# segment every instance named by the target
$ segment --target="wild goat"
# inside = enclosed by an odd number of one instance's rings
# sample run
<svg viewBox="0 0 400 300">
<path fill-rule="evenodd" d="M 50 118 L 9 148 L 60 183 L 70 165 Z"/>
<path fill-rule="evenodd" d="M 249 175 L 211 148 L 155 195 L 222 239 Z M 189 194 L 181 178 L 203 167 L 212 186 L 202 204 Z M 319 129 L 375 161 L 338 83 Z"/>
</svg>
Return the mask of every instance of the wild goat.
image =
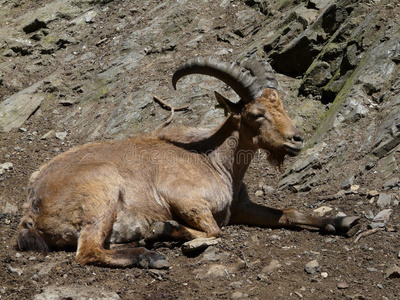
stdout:
<svg viewBox="0 0 400 300">
<path fill-rule="evenodd" d="M 279 210 L 252 203 L 242 179 L 257 149 L 263 149 L 269 152 L 268 160 L 279 165 L 283 162 L 285 155 L 295 156 L 301 151 L 303 144 L 302 134 L 293 124 L 284 110 L 277 91 L 277 82 L 269 64 L 261 61 L 251 60 L 242 67 L 208 58 L 195 58 L 182 65 L 174 74 L 172 80 L 175 89 L 178 79 L 190 74 L 200 74 L 212 76 L 226 83 L 241 97 L 236 104 L 216 93 L 217 101 L 228 109 L 229 115 L 217 129 L 164 129 L 153 135 L 140 136 L 125 140 L 88 144 L 74 148 L 56 157 L 32 175 L 29 182 L 28 197 L 25 214 L 20 223 L 17 236 L 17 245 L 20 250 L 36 250 L 45 252 L 52 248 L 72 246 L 77 248 L 76 258 L 79 263 L 116 267 L 136 266 L 154 268 L 167 268 L 168 263 L 165 257 L 157 252 L 134 246 L 122 248 L 112 244 L 132 243 L 139 240 L 152 241 L 168 238 L 185 241 L 201 237 L 218 237 L 222 226 L 230 224 L 245 224 L 263 227 L 306 225 L 320 228 L 331 233 L 345 233 L 357 223 L 357 217 L 318 217 L 308 216 L 293 208 Z"/>
</svg>

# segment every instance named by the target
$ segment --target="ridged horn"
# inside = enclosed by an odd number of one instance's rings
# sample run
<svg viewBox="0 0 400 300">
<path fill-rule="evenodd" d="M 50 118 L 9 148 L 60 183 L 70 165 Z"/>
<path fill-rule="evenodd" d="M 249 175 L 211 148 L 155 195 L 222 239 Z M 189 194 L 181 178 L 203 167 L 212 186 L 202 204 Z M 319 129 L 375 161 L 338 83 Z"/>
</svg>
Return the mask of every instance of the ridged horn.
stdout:
<svg viewBox="0 0 400 300">
<path fill-rule="evenodd" d="M 222 81 L 232 88 L 239 96 L 243 101 L 247 103 L 252 101 L 260 96 L 263 89 L 268 87 L 277 89 L 277 82 L 273 76 L 272 69 L 268 63 L 252 62 L 247 68 L 242 68 L 233 63 L 222 62 L 212 57 L 198 57 L 189 60 L 178 68 L 173 75 L 172 80 L 173 87 L 176 89 L 176 84 L 181 77 L 192 74 L 201 74 L 214 77 Z M 263 73 L 268 71 L 268 75 Z M 263 80 L 268 78 L 268 81 Z M 269 69 L 265 67 L 268 65 Z"/>
</svg>

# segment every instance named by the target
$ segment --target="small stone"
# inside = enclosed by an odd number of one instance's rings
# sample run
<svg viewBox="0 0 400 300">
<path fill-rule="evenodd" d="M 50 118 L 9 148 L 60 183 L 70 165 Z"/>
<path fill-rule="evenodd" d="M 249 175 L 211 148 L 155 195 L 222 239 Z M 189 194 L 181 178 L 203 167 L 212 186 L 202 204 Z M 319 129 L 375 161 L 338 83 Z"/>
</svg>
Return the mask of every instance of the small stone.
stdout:
<svg viewBox="0 0 400 300">
<path fill-rule="evenodd" d="M 22 255 L 21 254 L 17 252 L 15 256 L 17 257 L 15 258 L 20 258 Z"/>
<path fill-rule="evenodd" d="M 223 252 L 221 253 L 217 247 L 213 246 L 209 246 L 203 253 L 201 261 L 219 261 L 229 257 L 229 255 L 227 252 Z"/>
<path fill-rule="evenodd" d="M 59 100 L 59 104 L 61 104 L 63 106 L 72 106 L 76 103 L 72 100 L 68 99 L 64 99 L 60 101 Z"/>
<path fill-rule="evenodd" d="M 305 267 L 305 271 L 309 274 L 314 274 L 319 271 L 320 267 L 318 261 L 314 260 L 313 260 L 309 262 L 308 262 Z"/>
<path fill-rule="evenodd" d="M 322 272 L 321 275 L 322 278 L 326 279 L 328 277 L 328 273 L 326 272 Z"/>
<path fill-rule="evenodd" d="M 19 210 L 17 205 L 14 204 L 9 202 L 5 202 L 5 204 L 2 208 L 2 213 L 6 214 L 10 214 L 12 215 L 17 214 Z"/>
<path fill-rule="evenodd" d="M 313 209 L 313 214 L 314 216 L 318 216 L 322 217 L 326 215 L 329 212 L 333 210 L 333 208 L 325 206 L 323 206 L 318 208 L 314 210 Z"/>
<path fill-rule="evenodd" d="M 19 152 L 20 150 L 21 152 L 21 147 L 17 146 L 13 148 L 15 149 L 14 150 Z"/>
<path fill-rule="evenodd" d="M 271 273 L 277 270 L 282 267 L 282 266 L 278 260 L 273 259 L 270 263 L 269 265 L 264 267 L 261 272 L 264 273 Z"/>
<path fill-rule="evenodd" d="M 346 217 L 347 215 L 346 214 L 342 212 L 338 212 L 336 216 L 339 217 Z"/>
<path fill-rule="evenodd" d="M 269 284 L 270 282 L 270 281 L 267 275 L 265 274 L 259 274 L 257 277 L 258 280 L 265 282 Z"/>
<path fill-rule="evenodd" d="M 370 220 L 373 220 L 375 216 L 374 215 L 372 211 L 373 210 L 367 210 L 369 211 L 365 212 L 365 217 Z"/>
<path fill-rule="evenodd" d="M 55 135 L 56 138 L 60 140 L 64 140 L 67 136 L 67 132 L 56 132 Z"/>
<path fill-rule="evenodd" d="M 356 176 L 352 175 L 348 177 L 341 183 L 340 188 L 344 190 L 346 190 L 350 188 L 353 184 L 355 177 Z"/>
<path fill-rule="evenodd" d="M 379 208 L 384 209 L 390 206 L 392 201 L 392 196 L 390 194 L 386 194 L 382 193 L 383 194 L 380 194 L 378 199 L 377 204 Z"/>
<path fill-rule="evenodd" d="M 385 272 L 385 278 L 390 278 L 388 279 L 396 278 L 400 278 L 400 267 L 396 265 L 391 266 L 393 267 L 388 268 Z"/>
<path fill-rule="evenodd" d="M 387 209 L 380 211 L 373 219 L 374 222 L 382 222 L 386 224 L 388 221 L 391 215 L 392 211 L 392 209 Z"/>
<path fill-rule="evenodd" d="M 257 190 L 255 193 L 255 196 L 258 197 L 262 197 L 264 194 L 265 193 L 261 190 Z"/>
<path fill-rule="evenodd" d="M 385 227 L 385 223 L 377 222 L 373 222 L 369 224 L 368 227 L 368 228 L 372 229 L 379 228 L 383 228 Z"/>
<path fill-rule="evenodd" d="M 235 291 L 232 295 L 231 297 L 233 300 L 238 299 L 243 299 L 248 297 L 248 294 L 245 294 L 241 292 L 237 291 Z"/>
<path fill-rule="evenodd" d="M 383 184 L 383 190 L 387 190 L 397 187 L 399 184 L 399 178 L 395 177 L 396 178 L 393 178 L 387 181 Z"/>
<path fill-rule="evenodd" d="M 9 265 L 8 268 L 9 271 L 13 273 L 17 273 L 20 277 L 23 273 L 23 270 L 22 269 L 17 267 L 15 268 Z"/>
<path fill-rule="evenodd" d="M 266 185 L 264 185 L 263 184 L 262 189 L 264 192 L 264 194 L 270 194 L 274 193 L 275 189 L 274 187 Z"/>
<path fill-rule="evenodd" d="M 372 198 L 378 196 L 379 194 L 380 193 L 376 190 L 372 190 L 368 192 L 367 195 L 368 198 Z"/>
<path fill-rule="evenodd" d="M 234 289 L 235 289 L 239 288 L 243 286 L 243 281 L 236 281 L 229 284 L 229 286 L 233 288 Z"/>
<path fill-rule="evenodd" d="M 27 132 L 27 129 L 25 128 L 21 128 L 23 127 L 19 128 L 19 131 L 22 132 Z"/>
<path fill-rule="evenodd" d="M 346 289 L 350 286 L 345 282 L 341 282 L 337 284 L 337 288 L 340 289 Z"/>
<path fill-rule="evenodd" d="M 8 171 L 13 170 L 13 164 L 11 162 L 7 162 L 0 165 L 0 171 L 2 170 L 4 171 Z"/>
<path fill-rule="evenodd" d="M 57 135 L 56 134 L 54 130 L 50 130 L 50 131 L 43 135 L 40 139 L 42 140 L 51 139 L 49 138 L 53 138 Z"/>
<path fill-rule="evenodd" d="M 352 185 L 350 188 L 351 191 L 356 192 L 359 190 L 360 186 L 358 185 Z"/>
<path fill-rule="evenodd" d="M 210 246 L 216 245 L 220 242 L 220 238 L 198 238 L 184 243 L 181 248 L 183 253 L 188 253 L 199 250 L 202 250 Z"/>
<path fill-rule="evenodd" d="M 280 236 L 276 235 L 272 235 L 268 238 L 272 241 L 280 240 L 281 239 Z"/>
</svg>

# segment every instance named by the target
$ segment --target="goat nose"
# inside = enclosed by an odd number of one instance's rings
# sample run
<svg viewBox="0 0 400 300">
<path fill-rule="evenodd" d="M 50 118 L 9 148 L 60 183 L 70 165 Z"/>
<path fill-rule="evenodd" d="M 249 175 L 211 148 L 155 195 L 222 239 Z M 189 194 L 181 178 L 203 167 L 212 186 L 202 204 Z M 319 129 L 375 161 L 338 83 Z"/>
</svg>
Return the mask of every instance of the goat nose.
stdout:
<svg viewBox="0 0 400 300">
<path fill-rule="evenodd" d="M 293 135 L 292 140 L 295 142 L 303 142 L 304 140 L 303 136 L 301 135 L 303 134 L 297 133 Z"/>
</svg>

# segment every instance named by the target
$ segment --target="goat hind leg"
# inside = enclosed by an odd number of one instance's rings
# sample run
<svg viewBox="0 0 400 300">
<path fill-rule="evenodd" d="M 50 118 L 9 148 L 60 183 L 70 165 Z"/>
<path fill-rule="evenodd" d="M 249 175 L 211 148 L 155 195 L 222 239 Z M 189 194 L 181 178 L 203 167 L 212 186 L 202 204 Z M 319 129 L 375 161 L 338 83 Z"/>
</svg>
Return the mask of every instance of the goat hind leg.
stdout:
<svg viewBox="0 0 400 300">
<path fill-rule="evenodd" d="M 160 253 L 148 250 L 143 247 L 126 248 L 110 250 L 103 248 L 105 236 L 102 231 L 101 221 L 96 224 L 89 224 L 85 225 L 81 232 L 81 234 L 79 238 L 76 259 L 79 263 L 86 264 L 90 264 L 108 267 L 134 267 L 149 268 L 164 269 L 170 267 L 165 257 Z"/>
</svg>

